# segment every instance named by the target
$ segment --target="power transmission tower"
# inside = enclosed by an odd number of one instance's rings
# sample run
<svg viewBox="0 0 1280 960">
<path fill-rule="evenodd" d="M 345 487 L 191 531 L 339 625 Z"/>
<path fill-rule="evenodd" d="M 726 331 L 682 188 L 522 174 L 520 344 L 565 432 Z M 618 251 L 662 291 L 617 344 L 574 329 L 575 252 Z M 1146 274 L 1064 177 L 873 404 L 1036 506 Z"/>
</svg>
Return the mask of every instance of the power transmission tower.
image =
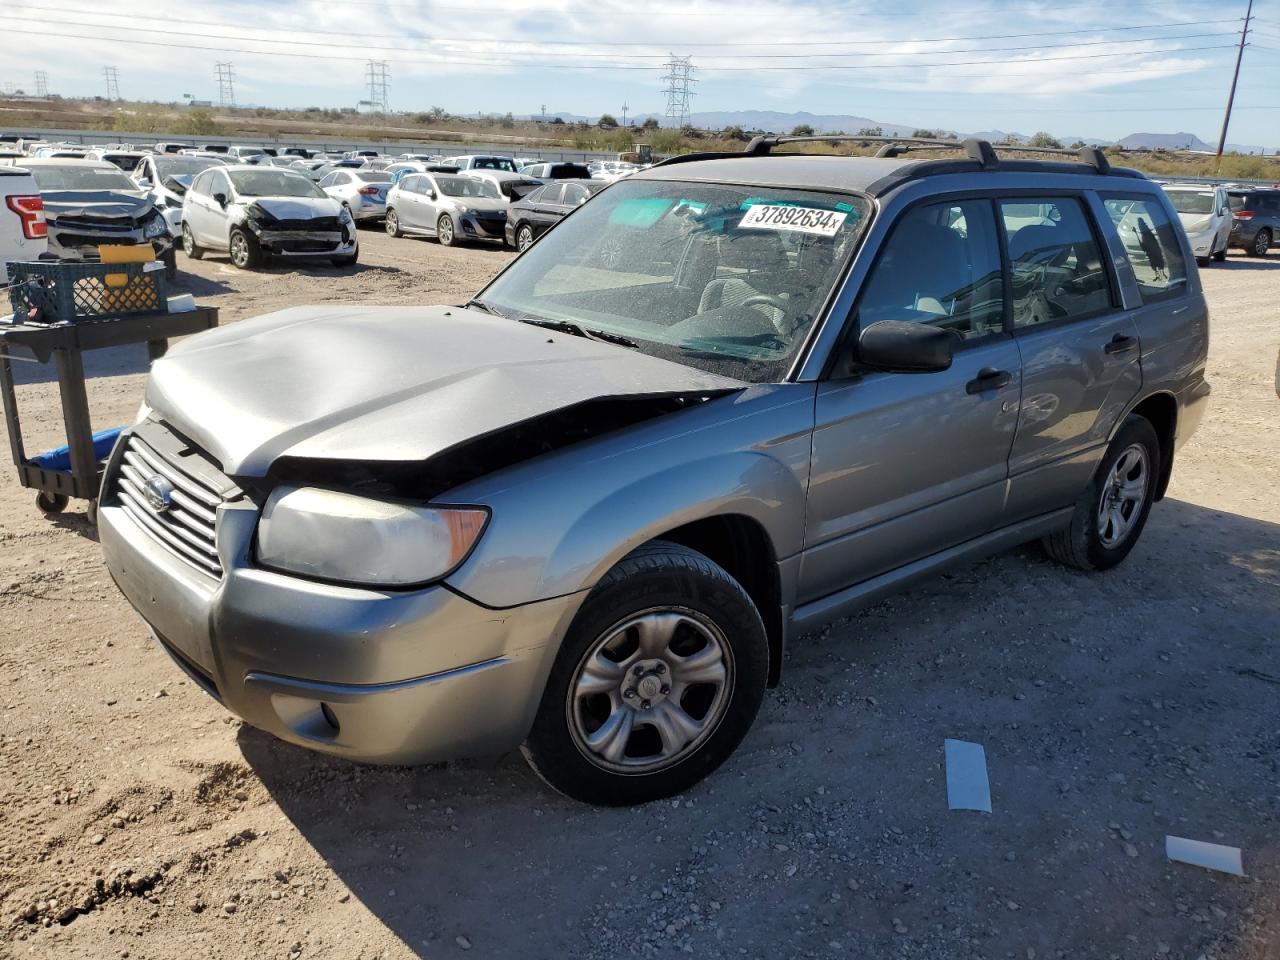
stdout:
<svg viewBox="0 0 1280 960">
<path fill-rule="evenodd" d="M 389 113 L 388 96 L 388 90 L 390 85 L 389 66 L 388 61 L 379 61 L 372 60 L 367 61 L 366 76 L 369 92 L 368 99 L 372 108 L 379 113 Z"/>
<path fill-rule="evenodd" d="M 673 54 L 664 66 L 667 72 L 662 78 L 667 84 L 663 91 L 667 95 L 666 116 L 671 126 L 682 128 L 688 124 L 690 115 L 691 84 L 697 82 L 693 77 L 694 69 L 691 56 L 677 57 Z"/>
<path fill-rule="evenodd" d="M 1228 99 L 1216 152 L 1216 160 L 1220 163 L 1224 151 L 1243 54 L 1246 44 L 1246 39 L 1250 28 L 1252 5 L 1253 0 L 1248 0 L 1247 10 L 1240 36 L 1240 40 Z"/>
<path fill-rule="evenodd" d="M 47 73 L 44 71 L 35 71 L 34 80 L 35 78 L 35 92 L 37 97 L 44 98 L 48 97 L 48 90 Z"/>
<path fill-rule="evenodd" d="M 106 99 L 109 101 L 115 101 L 120 99 L 118 83 L 118 69 L 114 66 L 108 66 L 103 68 L 103 75 L 107 88 L 107 95 Z"/>
<path fill-rule="evenodd" d="M 229 62 L 216 62 L 215 67 L 215 75 L 219 88 L 219 105 L 224 108 L 235 106 L 233 63 Z"/>
</svg>

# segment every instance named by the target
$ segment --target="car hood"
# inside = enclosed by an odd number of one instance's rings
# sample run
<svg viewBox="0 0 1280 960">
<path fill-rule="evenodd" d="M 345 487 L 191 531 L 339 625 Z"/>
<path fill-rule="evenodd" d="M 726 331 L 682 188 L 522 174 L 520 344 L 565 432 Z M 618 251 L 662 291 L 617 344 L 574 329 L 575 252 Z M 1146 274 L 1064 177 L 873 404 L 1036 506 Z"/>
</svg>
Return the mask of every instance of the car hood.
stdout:
<svg viewBox="0 0 1280 960">
<path fill-rule="evenodd" d="M 1180 222 L 1185 229 L 1202 224 L 1207 225 L 1213 218 L 1213 213 L 1183 213 L 1179 212 L 1177 215 Z"/>
<path fill-rule="evenodd" d="M 330 197 L 270 197 L 242 198 L 242 203 L 246 206 L 254 203 L 278 219 L 287 220 L 300 220 L 337 215 L 341 208 L 340 202 Z"/>
<path fill-rule="evenodd" d="M 186 339 L 155 364 L 147 388 L 147 402 L 162 418 L 217 459 L 229 475 L 262 477 L 279 457 L 392 462 L 423 461 L 460 444 L 567 407 L 594 400 L 639 396 L 708 393 L 743 387 L 740 382 L 639 353 L 633 349 L 563 334 L 457 307 L 312 307 L 293 308 Z"/>
<path fill-rule="evenodd" d="M 63 191 L 42 191 L 46 217 L 53 219 L 63 216 L 102 218 L 120 218 L 127 217 L 136 219 L 144 215 L 153 204 L 146 191 L 124 191 L 67 190 Z"/>
</svg>

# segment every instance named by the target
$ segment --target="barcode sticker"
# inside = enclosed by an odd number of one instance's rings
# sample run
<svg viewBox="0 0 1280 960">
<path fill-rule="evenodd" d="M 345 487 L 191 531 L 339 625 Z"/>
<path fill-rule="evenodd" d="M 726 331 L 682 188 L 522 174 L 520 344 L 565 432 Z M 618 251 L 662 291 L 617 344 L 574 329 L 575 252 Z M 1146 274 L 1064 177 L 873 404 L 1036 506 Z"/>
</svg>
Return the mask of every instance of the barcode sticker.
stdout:
<svg viewBox="0 0 1280 960">
<path fill-rule="evenodd" d="M 749 206 L 740 223 L 740 228 L 745 229 L 791 231 L 832 237 L 846 221 L 847 212 L 795 206 L 764 205 Z"/>
</svg>

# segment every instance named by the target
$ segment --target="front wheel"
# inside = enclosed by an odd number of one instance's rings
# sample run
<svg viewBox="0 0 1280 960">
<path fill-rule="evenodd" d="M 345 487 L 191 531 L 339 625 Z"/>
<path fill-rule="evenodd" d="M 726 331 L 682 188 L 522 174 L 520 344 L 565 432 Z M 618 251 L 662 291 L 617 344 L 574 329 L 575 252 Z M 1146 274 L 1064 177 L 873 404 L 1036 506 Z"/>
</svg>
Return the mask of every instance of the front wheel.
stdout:
<svg viewBox="0 0 1280 960">
<path fill-rule="evenodd" d="M 1272 241 L 1271 231 L 1267 229 L 1263 229 L 1258 231 L 1250 248 L 1250 255 L 1257 257 L 1265 257 L 1267 254 Z"/>
<path fill-rule="evenodd" d="M 354 266 L 358 261 L 358 251 L 348 256 L 337 257 L 331 258 L 332 265 L 339 268 Z"/>
<path fill-rule="evenodd" d="M 195 241 L 192 231 L 188 224 L 184 223 L 182 227 L 182 239 L 184 252 L 188 258 L 198 260 L 204 257 L 204 250 Z"/>
<path fill-rule="evenodd" d="M 533 728 L 522 750 L 533 768 L 551 787 L 576 800 L 603 805 L 630 805 L 664 798 L 688 789 L 714 771 L 738 746 L 753 722 L 763 698 L 768 672 L 768 644 L 761 616 L 743 587 L 708 557 L 675 543 L 655 541 L 625 557 L 601 580 L 584 603 L 564 641 L 545 688 Z"/>
<path fill-rule="evenodd" d="M 1154 498 L 1160 461 L 1159 441 L 1150 421 L 1133 414 L 1124 423 L 1109 447 L 1091 483 L 1078 499 L 1069 525 L 1041 540 L 1046 552 L 1055 560 L 1078 569 L 1092 571 L 1109 569 L 1123 561 L 1135 545 L 1146 523 Z"/>
<path fill-rule="evenodd" d="M 1227 245 L 1225 241 L 1222 249 L 1212 254 L 1212 258 L 1215 262 L 1220 263 L 1225 262 L 1227 258 Z"/>
<path fill-rule="evenodd" d="M 403 234 L 397 212 L 393 209 L 388 209 L 387 211 L 384 225 L 386 233 L 391 237 L 396 238 L 402 237 Z"/>
<path fill-rule="evenodd" d="M 241 228 L 236 228 L 231 231 L 229 239 L 229 254 L 232 264 L 239 269 L 250 269 L 260 266 L 262 262 L 262 252 L 256 238 Z"/>
<path fill-rule="evenodd" d="M 444 214 L 437 220 L 437 239 L 442 246 L 449 247 L 454 246 L 457 242 L 453 221 L 450 215 Z"/>
<path fill-rule="evenodd" d="M 169 248 L 163 255 L 161 259 L 165 267 L 166 280 L 172 280 L 176 278 L 177 271 L 176 260 L 176 252 L 173 248 Z"/>
</svg>

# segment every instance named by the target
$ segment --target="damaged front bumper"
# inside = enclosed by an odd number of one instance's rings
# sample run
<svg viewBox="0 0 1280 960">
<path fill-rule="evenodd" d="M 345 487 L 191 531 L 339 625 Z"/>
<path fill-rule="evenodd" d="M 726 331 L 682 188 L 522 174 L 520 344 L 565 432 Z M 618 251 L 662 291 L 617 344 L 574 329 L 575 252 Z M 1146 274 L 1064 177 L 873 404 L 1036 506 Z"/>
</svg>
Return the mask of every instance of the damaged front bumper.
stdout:
<svg viewBox="0 0 1280 960">
<path fill-rule="evenodd" d="M 250 219 L 247 223 L 263 249 L 279 257 L 340 257 L 353 255 L 358 250 L 354 223 L 346 224 L 335 230 L 314 230 L 282 229 Z"/>
<path fill-rule="evenodd" d="M 322 583 L 258 568 L 251 555 L 259 508 L 238 490 L 216 508 L 215 535 L 218 572 L 199 567 L 168 546 L 131 512 L 120 494 L 119 478 L 130 435 L 126 432 L 108 464 L 99 511 L 99 532 L 107 566 L 115 582 L 166 650 L 199 686 L 249 723 L 294 744 L 356 760 L 387 763 L 417 763 L 504 752 L 517 746 L 528 733 L 556 650 L 583 596 L 578 594 L 501 610 L 486 608 L 442 585 L 397 592 Z"/>
</svg>

